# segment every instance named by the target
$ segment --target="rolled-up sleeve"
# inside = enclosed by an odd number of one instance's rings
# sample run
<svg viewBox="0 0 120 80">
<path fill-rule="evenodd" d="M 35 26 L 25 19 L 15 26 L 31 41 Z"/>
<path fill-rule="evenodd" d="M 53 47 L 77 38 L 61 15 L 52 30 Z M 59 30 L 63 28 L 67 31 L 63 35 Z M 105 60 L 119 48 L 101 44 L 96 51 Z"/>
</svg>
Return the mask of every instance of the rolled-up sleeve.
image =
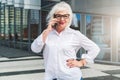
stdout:
<svg viewBox="0 0 120 80">
<path fill-rule="evenodd" d="M 96 58 L 100 51 L 100 49 L 93 41 L 89 39 L 85 36 L 82 34 L 81 35 L 81 47 L 83 47 L 86 51 L 88 53 L 82 54 L 81 58 L 86 59 L 87 63 L 94 63 L 94 59 Z"/>
<path fill-rule="evenodd" d="M 36 53 L 42 52 L 40 51 L 43 49 L 44 43 L 42 39 L 42 34 L 36 38 L 31 45 L 31 50 Z"/>
</svg>

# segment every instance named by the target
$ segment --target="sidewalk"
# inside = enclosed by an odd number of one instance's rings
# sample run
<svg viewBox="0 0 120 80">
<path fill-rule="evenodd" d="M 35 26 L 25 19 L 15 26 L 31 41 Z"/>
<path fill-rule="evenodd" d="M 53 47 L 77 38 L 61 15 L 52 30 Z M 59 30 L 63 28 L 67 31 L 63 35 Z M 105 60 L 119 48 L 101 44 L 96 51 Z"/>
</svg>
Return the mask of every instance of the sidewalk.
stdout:
<svg viewBox="0 0 120 80">
<path fill-rule="evenodd" d="M 92 64 L 85 66 L 88 68 L 82 69 L 83 75 L 84 80 L 120 80 L 120 66 L 110 65 L 100 64 L 94 63 L 96 64 Z"/>
<path fill-rule="evenodd" d="M 23 51 L 18 49 L 8 48 L 9 47 L 0 46 L 0 80 L 43 80 L 44 70 L 43 64 L 43 60 L 42 57 L 39 56 L 35 54 L 27 52 L 28 51 Z"/>
<path fill-rule="evenodd" d="M 27 51 L 23 51 L 18 49 L 8 48 L 9 47 L 0 46 L 0 80 L 43 80 L 44 74 L 43 60 L 42 57 L 41 57 L 37 55 L 32 53 L 28 53 Z M 96 64 L 90 64 L 85 67 L 81 69 L 83 73 L 83 76 L 84 80 L 120 80 L 120 66 L 110 65 L 100 64 L 94 63 Z"/>
</svg>

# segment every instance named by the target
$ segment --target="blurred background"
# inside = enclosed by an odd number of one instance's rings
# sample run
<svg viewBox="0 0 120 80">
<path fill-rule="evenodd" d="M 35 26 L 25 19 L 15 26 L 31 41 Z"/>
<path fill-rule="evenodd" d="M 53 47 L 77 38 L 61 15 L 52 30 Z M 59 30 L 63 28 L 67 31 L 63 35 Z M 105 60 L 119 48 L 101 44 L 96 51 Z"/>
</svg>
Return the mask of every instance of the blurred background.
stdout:
<svg viewBox="0 0 120 80">
<path fill-rule="evenodd" d="M 11 48 L 17 49 L 24 50 L 30 53 L 32 53 L 30 46 L 32 42 L 46 27 L 46 21 L 45 19 L 49 11 L 52 7 L 55 4 L 60 1 L 65 1 L 70 4 L 73 10 L 74 15 L 73 18 L 74 18 L 72 23 L 71 28 L 73 28 L 80 31 L 85 35 L 96 43 L 101 49 L 100 53 L 95 60 L 96 62 L 105 63 L 120 64 L 120 30 L 120 0 L 0 0 L 0 44 L 1 46 L 5 46 Z M 83 49 L 80 49 L 77 55 L 78 57 L 79 59 L 81 55 L 82 54 L 87 52 Z M 41 53 L 40 53 L 41 55 L 43 54 Z"/>
<path fill-rule="evenodd" d="M 78 30 L 81 32 L 93 41 L 99 46 L 101 50 L 100 53 L 95 60 L 95 64 L 89 64 L 82 68 L 81 69 L 83 73 L 83 76 L 84 80 L 120 80 L 120 27 L 120 0 L 0 0 L 0 80 L 43 80 L 45 71 L 44 68 L 44 61 L 42 55 L 42 51 L 38 54 L 33 53 L 30 48 L 31 44 L 36 37 L 41 34 L 41 33 L 46 27 L 46 17 L 49 11 L 52 7 L 55 4 L 61 1 L 64 1 L 70 4 L 72 8 L 73 12 L 73 19 L 72 24 L 70 27 L 74 29 Z M 86 54 L 86 52 L 84 49 L 80 49 L 77 54 L 78 59 L 82 58 L 81 57 L 81 54 Z"/>
</svg>

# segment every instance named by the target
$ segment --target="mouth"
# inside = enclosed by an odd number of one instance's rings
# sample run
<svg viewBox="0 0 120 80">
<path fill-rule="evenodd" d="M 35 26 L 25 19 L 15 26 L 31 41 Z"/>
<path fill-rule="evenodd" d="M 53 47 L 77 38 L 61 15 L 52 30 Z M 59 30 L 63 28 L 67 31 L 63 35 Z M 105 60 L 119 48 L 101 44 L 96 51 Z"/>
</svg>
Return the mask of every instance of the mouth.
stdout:
<svg viewBox="0 0 120 80">
<path fill-rule="evenodd" d="M 59 22 L 60 25 L 66 24 L 63 22 Z"/>
</svg>

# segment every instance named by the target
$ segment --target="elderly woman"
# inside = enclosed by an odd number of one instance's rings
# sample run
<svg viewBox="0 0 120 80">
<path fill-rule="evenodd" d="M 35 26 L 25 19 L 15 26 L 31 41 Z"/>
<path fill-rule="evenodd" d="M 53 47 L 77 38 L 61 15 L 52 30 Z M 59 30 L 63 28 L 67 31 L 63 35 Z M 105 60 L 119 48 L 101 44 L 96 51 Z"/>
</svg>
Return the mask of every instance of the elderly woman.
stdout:
<svg viewBox="0 0 120 80">
<path fill-rule="evenodd" d="M 43 54 L 45 65 L 45 80 L 80 80 L 82 76 L 82 75 L 81 71 L 79 67 L 81 67 L 87 64 L 88 63 L 93 63 L 95 58 L 98 54 L 100 49 L 99 48 L 97 45 L 85 36 L 79 31 L 70 28 L 70 27 L 72 20 L 73 13 L 72 12 L 70 5 L 65 2 L 60 2 L 55 5 L 49 13 L 47 17 L 47 21 L 48 23 L 47 27 L 33 42 L 31 46 L 32 51 L 36 53 L 40 52 L 43 48 Z M 77 51 L 82 47 L 87 51 L 87 54 L 83 54 L 80 61 L 76 60 L 76 55 Z"/>
</svg>

